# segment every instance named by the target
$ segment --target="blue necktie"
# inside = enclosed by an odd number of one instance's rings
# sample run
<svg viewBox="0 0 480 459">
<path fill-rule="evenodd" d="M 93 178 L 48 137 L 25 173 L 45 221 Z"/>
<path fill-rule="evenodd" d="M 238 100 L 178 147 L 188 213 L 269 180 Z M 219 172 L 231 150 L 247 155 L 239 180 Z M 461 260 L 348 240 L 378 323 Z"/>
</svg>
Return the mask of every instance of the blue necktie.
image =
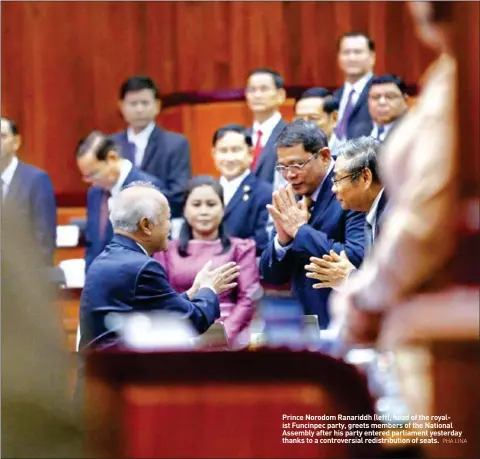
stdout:
<svg viewBox="0 0 480 459">
<path fill-rule="evenodd" d="M 385 129 L 383 125 L 379 125 L 377 128 L 377 137 L 376 135 L 377 140 L 381 141 L 382 140 L 381 137 L 382 135 L 385 131 Z"/>
</svg>

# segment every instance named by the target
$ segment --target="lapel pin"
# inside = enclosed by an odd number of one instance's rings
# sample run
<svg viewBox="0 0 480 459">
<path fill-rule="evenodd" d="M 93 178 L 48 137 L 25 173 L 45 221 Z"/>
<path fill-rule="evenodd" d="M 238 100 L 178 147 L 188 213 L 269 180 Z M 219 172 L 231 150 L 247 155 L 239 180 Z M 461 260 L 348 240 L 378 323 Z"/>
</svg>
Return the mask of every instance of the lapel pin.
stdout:
<svg viewBox="0 0 480 459">
<path fill-rule="evenodd" d="M 249 192 L 251 189 L 252 188 L 248 185 L 245 185 L 243 188 L 244 192 Z"/>
<path fill-rule="evenodd" d="M 244 194 L 243 197 L 243 201 L 247 201 L 249 198 L 248 194 Z"/>
</svg>

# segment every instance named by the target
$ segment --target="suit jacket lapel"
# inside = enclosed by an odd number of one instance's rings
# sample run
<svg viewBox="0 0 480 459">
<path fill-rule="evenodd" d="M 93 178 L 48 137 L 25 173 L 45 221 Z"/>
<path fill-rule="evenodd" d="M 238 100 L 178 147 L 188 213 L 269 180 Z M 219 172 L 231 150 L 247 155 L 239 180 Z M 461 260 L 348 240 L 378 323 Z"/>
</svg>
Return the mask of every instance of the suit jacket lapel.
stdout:
<svg viewBox="0 0 480 459">
<path fill-rule="evenodd" d="M 150 162 L 151 162 L 153 158 L 156 153 L 157 146 L 160 142 L 161 133 L 161 129 L 156 125 L 150 136 L 145 150 L 143 159 L 139 169 L 145 170 Z"/>
<path fill-rule="evenodd" d="M 7 193 L 5 197 L 5 205 L 11 205 L 17 200 L 20 195 L 21 191 L 22 179 L 21 177 L 22 173 L 22 162 L 19 160 L 17 167 L 14 173 L 10 184 L 8 187 Z"/>
<path fill-rule="evenodd" d="M 321 186 L 320 191 L 317 197 L 312 214 L 310 219 L 309 224 L 312 224 L 316 221 L 320 219 L 328 207 L 333 198 L 335 200 L 335 196 L 331 189 L 331 179 L 333 176 L 333 169 L 325 178 Z"/>
<path fill-rule="evenodd" d="M 224 218 L 226 218 L 242 201 L 244 194 L 250 194 L 253 189 L 254 184 L 255 180 L 255 177 L 251 172 L 242 182 L 236 191 L 234 195 L 226 207 L 225 212 Z M 244 188 L 248 187 L 248 189 Z"/>
</svg>

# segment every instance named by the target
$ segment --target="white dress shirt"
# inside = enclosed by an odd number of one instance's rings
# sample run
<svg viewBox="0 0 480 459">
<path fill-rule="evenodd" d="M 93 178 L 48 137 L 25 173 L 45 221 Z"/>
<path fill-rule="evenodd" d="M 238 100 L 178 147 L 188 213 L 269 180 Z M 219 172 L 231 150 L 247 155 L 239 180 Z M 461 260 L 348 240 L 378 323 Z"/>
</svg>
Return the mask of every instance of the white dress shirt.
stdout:
<svg viewBox="0 0 480 459">
<path fill-rule="evenodd" d="M 223 189 L 224 199 L 224 206 L 226 207 L 233 197 L 243 181 L 250 173 L 250 168 L 245 171 L 239 176 L 231 180 L 227 180 L 223 175 L 219 181 Z"/>
<path fill-rule="evenodd" d="M 369 72 L 353 84 L 349 82 L 345 82 L 344 88 L 340 102 L 338 114 L 338 124 L 340 124 L 348 101 L 349 95 L 352 89 L 355 91 L 352 97 L 352 103 L 354 106 L 357 102 L 360 95 L 363 91 L 368 82 L 373 75 L 373 73 Z"/>
<path fill-rule="evenodd" d="M 121 159 L 120 172 L 119 177 L 117 181 L 114 186 L 110 189 L 111 196 L 108 200 L 108 207 L 110 211 L 111 205 L 112 199 L 116 197 L 121 190 L 127 177 L 131 170 L 133 166 L 131 162 L 125 159 Z"/>
<path fill-rule="evenodd" d="M 379 192 L 367 214 L 366 217 L 367 222 L 369 223 L 372 228 L 372 240 L 376 239 L 375 238 L 377 222 L 376 216 L 379 203 L 382 196 L 384 192 L 384 188 L 382 188 L 380 192 Z"/>
<path fill-rule="evenodd" d="M 257 141 L 258 135 L 258 131 L 262 132 L 261 142 L 261 146 L 264 147 L 268 141 L 268 140 L 277 124 L 281 121 L 282 118 L 280 112 L 277 112 L 270 117 L 270 118 L 265 121 L 261 123 L 255 121 L 253 124 L 253 128 L 252 141 L 254 148 Z"/>
<path fill-rule="evenodd" d="M 9 164 L 1 174 L 2 188 L 2 193 L 3 199 L 5 199 L 11 184 L 14 175 L 19 163 L 18 159 L 15 155 Z"/>
<path fill-rule="evenodd" d="M 155 123 L 151 121 L 144 129 L 136 134 L 130 126 L 127 130 L 127 136 L 128 142 L 135 144 L 135 154 L 134 156 L 135 160 L 134 162 L 135 166 L 140 167 L 142 163 L 149 138 L 153 131 L 155 127 Z"/>
</svg>

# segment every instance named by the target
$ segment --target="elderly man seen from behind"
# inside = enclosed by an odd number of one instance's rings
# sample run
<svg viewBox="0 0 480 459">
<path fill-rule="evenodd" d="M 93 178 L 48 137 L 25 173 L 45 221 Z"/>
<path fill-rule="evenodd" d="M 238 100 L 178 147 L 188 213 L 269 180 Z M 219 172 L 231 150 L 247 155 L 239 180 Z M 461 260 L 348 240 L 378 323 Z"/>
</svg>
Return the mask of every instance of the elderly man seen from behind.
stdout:
<svg viewBox="0 0 480 459">
<path fill-rule="evenodd" d="M 110 217 L 115 234 L 112 240 L 101 254 L 95 259 L 87 273 L 85 284 L 82 294 L 80 309 L 81 349 L 94 340 L 98 341 L 107 332 L 104 322 L 105 317 L 109 312 L 152 311 L 161 310 L 181 313 L 185 319 L 189 319 L 198 332 L 202 333 L 208 329 L 219 316 L 219 307 L 218 294 L 236 286 L 235 279 L 238 275 L 238 268 L 235 263 L 228 263 L 214 270 L 210 269 L 211 262 L 207 263 L 197 275 L 191 288 L 183 294 L 178 293 L 169 285 L 165 271 L 161 264 L 150 256 L 155 252 L 165 250 L 170 229 L 170 210 L 167 199 L 161 192 L 148 182 L 134 182 L 118 194 L 113 203 Z"/>
<path fill-rule="evenodd" d="M 380 179 L 378 171 L 378 158 L 382 143 L 371 137 L 362 137 L 357 139 L 350 140 L 340 146 L 338 151 L 339 155 L 335 164 L 332 190 L 335 194 L 338 201 L 344 210 L 354 210 L 362 212 L 367 212 L 364 235 L 365 247 L 365 256 L 368 255 L 381 227 L 383 214 L 387 206 L 387 197 Z M 350 261 L 344 251 L 339 254 L 332 250 L 321 258 L 310 257 L 311 263 L 305 267 L 307 271 L 307 277 L 321 282 L 313 285 L 313 289 L 330 288 L 338 289 L 346 280 L 351 272 L 356 269 Z"/>
</svg>

